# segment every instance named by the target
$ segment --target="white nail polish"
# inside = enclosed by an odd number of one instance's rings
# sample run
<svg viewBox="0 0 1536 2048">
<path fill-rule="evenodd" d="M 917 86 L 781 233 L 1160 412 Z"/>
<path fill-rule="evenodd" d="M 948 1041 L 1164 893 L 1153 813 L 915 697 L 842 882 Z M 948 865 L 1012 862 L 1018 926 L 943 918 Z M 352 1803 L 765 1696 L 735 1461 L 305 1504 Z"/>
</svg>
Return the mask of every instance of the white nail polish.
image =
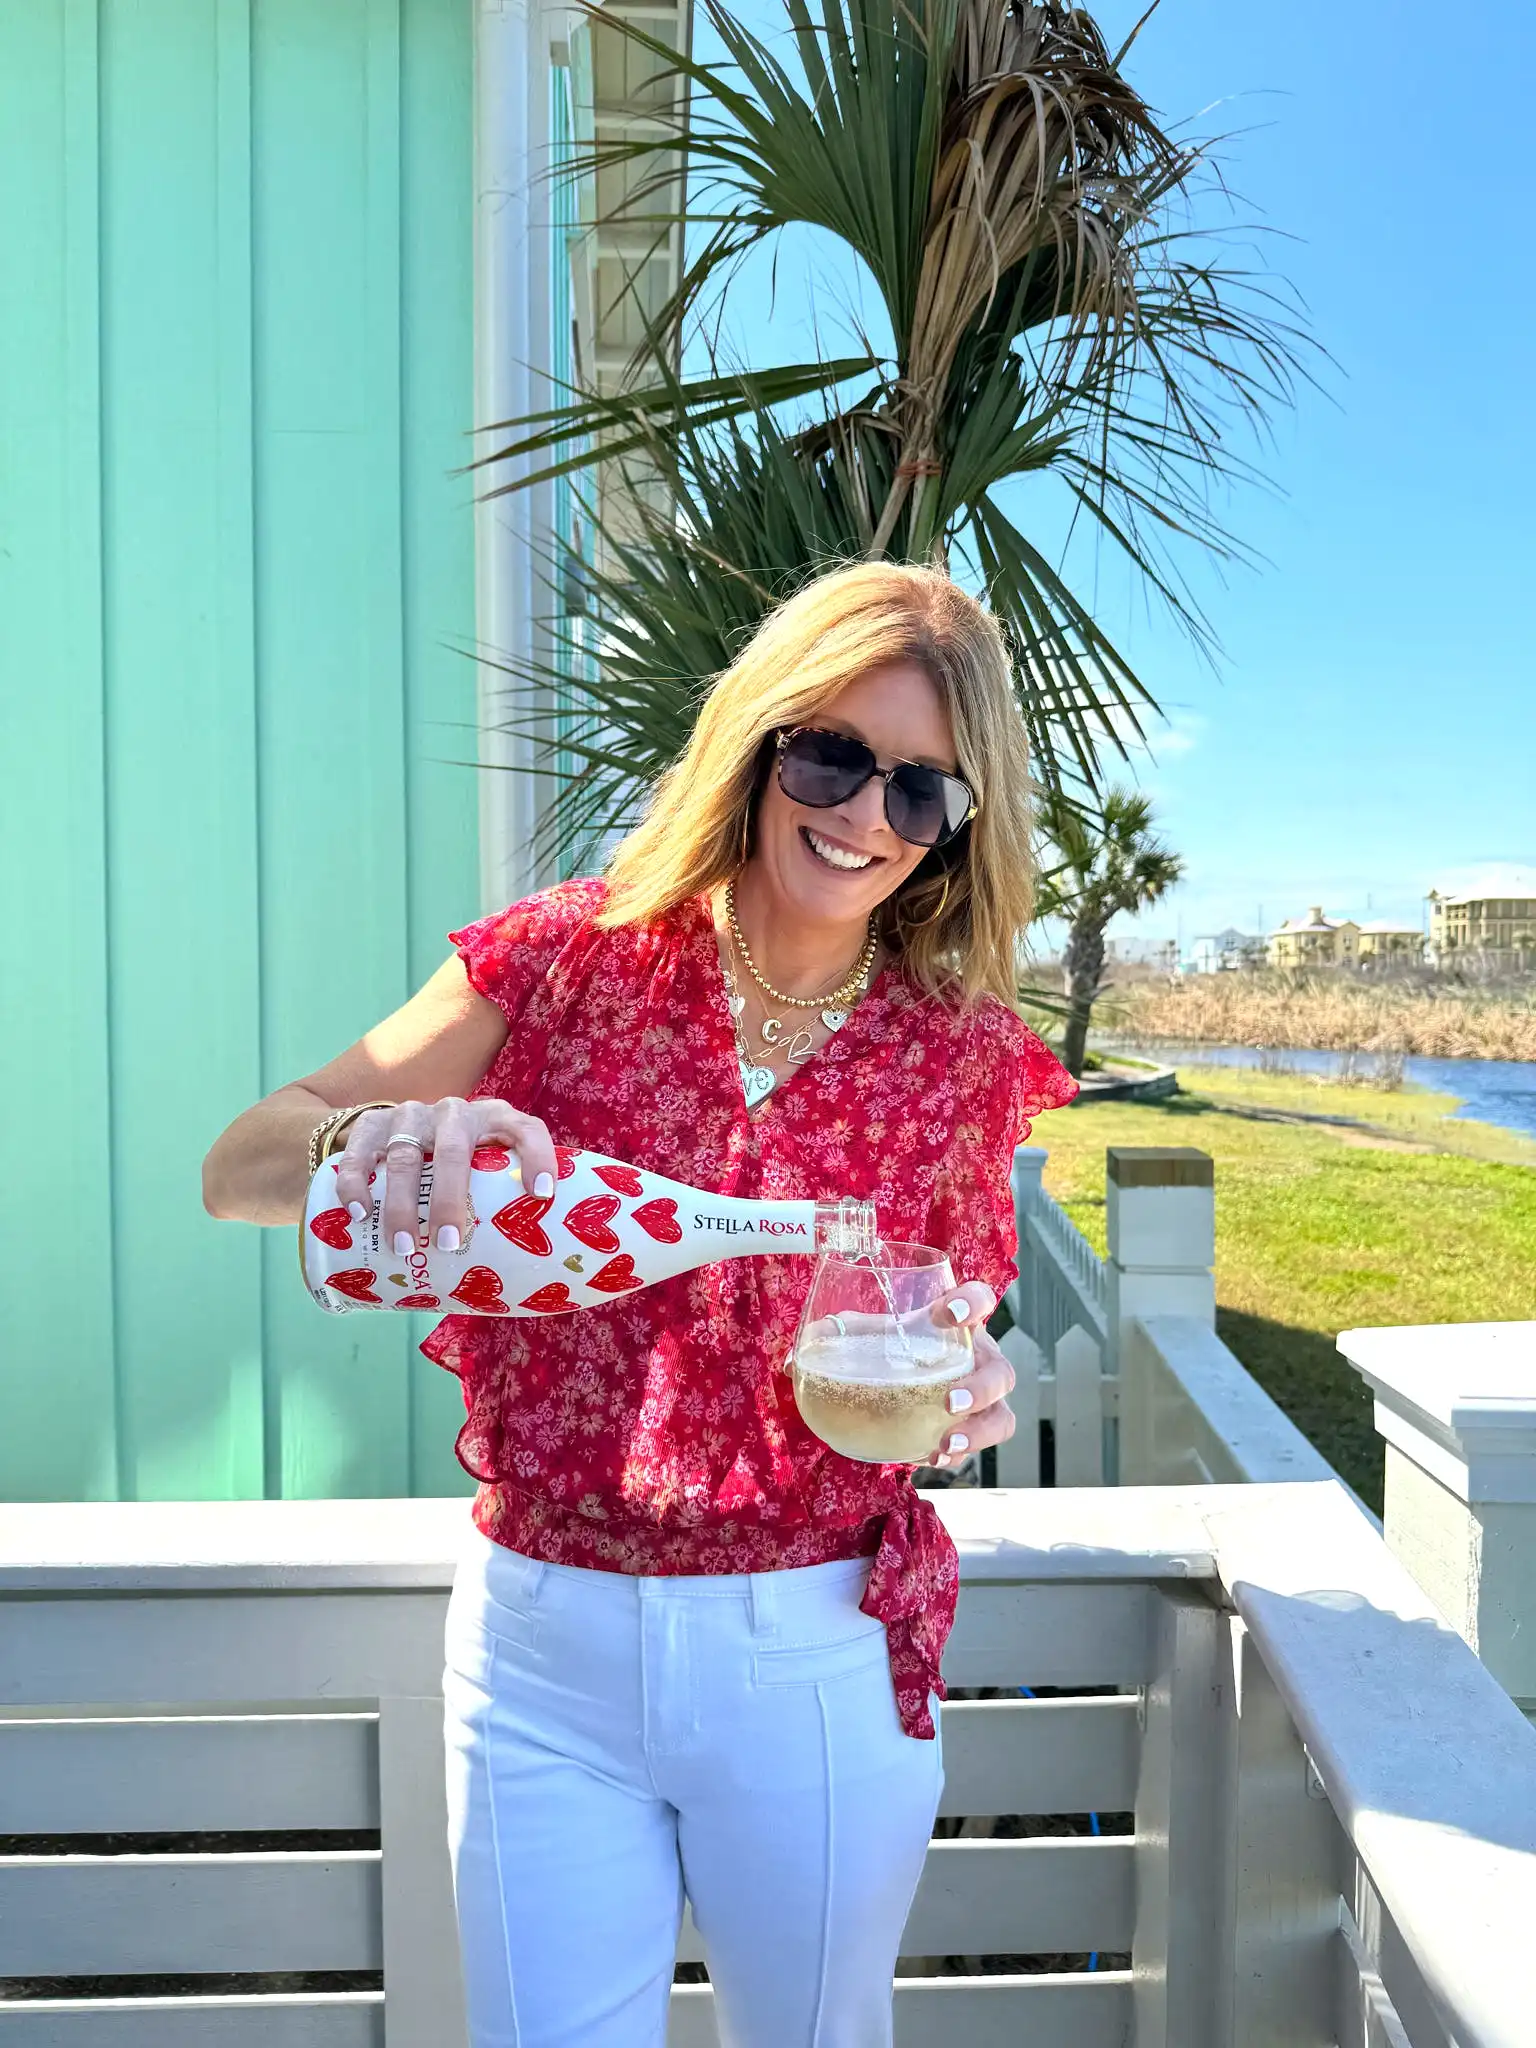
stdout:
<svg viewBox="0 0 1536 2048">
<path fill-rule="evenodd" d="M 437 1245 L 440 1250 L 451 1253 L 460 1250 L 461 1238 L 459 1230 L 451 1225 L 444 1225 L 439 1230 L 437 1236 Z"/>
<path fill-rule="evenodd" d="M 540 1174 L 536 1177 L 532 1191 L 536 1198 L 546 1199 L 553 1194 L 555 1185 L 553 1177 L 546 1172 Z"/>
<path fill-rule="evenodd" d="M 415 1240 L 408 1231 L 398 1231 L 395 1235 L 393 1241 L 393 1249 L 397 1256 L 408 1257 L 415 1247 Z"/>
<path fill-rule="evenodd" d="M 974 1396 L 970 1389 L 957 1388 L 947 1396 L 947 1410 L 953 1414 L 964 1412 L 973 1406 Z"/>
<path fill-rule="evenodd" d="M 970 1303 L 964 1298 L 956 1297 L 947 1304 L 949 1312 L 957 1324 L 963 1324 L 968 1320 L 971 1312 Z"/>
<path fill-rule="evenodd" d="M 951 1462 L 950 1456 L 940 1453 L 935 1457 L 934 1461 L 935 1467 L 947 1467 Z"/>
<path fill-rule="evenodd" d="M 348 1206 L 348 1212 L 353 1222 L 359 1222 L 365 1219 L 368 1212 L 364 1204 L 354 1201 Z"/>
<path fill-rule="evenodd" d="M 962 1433 L 953 1433 L 949 1439 L 948 1450 L 953 1456 L 959 1456 L 969 1450 L 969 1438 Z"/>
</svg>

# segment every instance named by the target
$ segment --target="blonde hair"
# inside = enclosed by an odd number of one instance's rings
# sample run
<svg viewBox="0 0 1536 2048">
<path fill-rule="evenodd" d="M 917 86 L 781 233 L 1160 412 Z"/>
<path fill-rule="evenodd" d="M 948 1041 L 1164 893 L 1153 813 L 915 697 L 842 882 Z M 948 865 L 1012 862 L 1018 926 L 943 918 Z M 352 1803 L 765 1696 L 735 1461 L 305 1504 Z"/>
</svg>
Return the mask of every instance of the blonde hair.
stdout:
<svg viewBox="0 0 1536 2048">
<path fill-rule="evenodd" d="M 1016 946 L 1034 907 L 1028 739 L 1013 691 L 1008 651 L 997 622 L 984 606 L 938 570 L 874 560 L 818 576 L 777 607 L 710 689 L 685 752 L 659 780 L 642 822 L 618 846 L 608 866 L 609 893 L 598 922 L 607 928 L 647 920 L 721 884 L 745 864 L 755 803 L 765 780 L 775 733 L 809 721 L 857 677 L 877 667 L 912 662 L 932 678 L 950 717 L 959 771 L 973 790 L 979 812 L 950 848 L 934 850 L 879 909 L 881 935 L 921 987 L 951 999 L 971 1000 L 984 991 L 1016 1003 Z"/>
</svg>

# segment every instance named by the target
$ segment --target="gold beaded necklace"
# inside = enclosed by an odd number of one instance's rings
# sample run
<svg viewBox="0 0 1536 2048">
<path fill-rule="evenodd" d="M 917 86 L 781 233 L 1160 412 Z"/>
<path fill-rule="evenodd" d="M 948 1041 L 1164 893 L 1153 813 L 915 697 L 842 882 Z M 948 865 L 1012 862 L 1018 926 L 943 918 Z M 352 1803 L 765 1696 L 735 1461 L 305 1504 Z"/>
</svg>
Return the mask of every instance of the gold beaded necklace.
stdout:
<svg viewBox="0 0 1536 2048">
<path fill-rule="evenodd" d="M 870 915 L 864 944 L 856 961 L 835 991 L 807 997 L 798 997 L 779 991 L 768 982 L 756 964 L 741 930 L 735 906 L 734 880 L 726 883 L 724 900 L 728 925 L 737 950 L 750 976 L 770 1001 L 781 1007 L 815 1009 L 828 1005 L 835 1007 L 854 992 L 872 964 L 878 943 L 877 923 L 874 914 Z"/>
<path fill-rule="evenodd" d="M 809 997 L 796 997 L 777 990 L 759 970 L 742 933 L 736 911 L 733 882 L 727 882 L 724 899 L 727 922 L 734 948 L 758 989 L 775 1005 L 795 1009 L 820 1011 L 820 1021 L 833 1034 L 844 1026 L 855 1002 L 866 991 L 878 944 L 877 921 L 871 913 L 865 942 L 853 966 L 834 990 Z M 799 1065 L 815 1051 L 814 1030 L 801 1025 L 784 1041 L 785 1019 L 766 1013 L 758 1030 L 764 1052 L 754 1057 L 749 1049 L 742 1020 L 746 1005 L 730 958 L 725 963 L 728 997 L 745 1097 L 749 1111 L 770 1094 L 781 1078 L 762 1059 L 780 1051 L 791 1065 Z"/>
</svg>

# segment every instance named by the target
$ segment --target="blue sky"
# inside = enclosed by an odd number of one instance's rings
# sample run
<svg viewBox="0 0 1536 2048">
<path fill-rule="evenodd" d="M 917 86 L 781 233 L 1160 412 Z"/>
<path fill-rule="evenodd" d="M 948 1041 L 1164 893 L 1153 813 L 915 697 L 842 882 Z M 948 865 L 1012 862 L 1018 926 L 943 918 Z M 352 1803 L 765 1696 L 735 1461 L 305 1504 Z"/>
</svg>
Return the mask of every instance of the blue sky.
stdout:
<svg viewBox="0 0 1536 2048">
<path fill-rule="evenodd" d="M 1215 673 L 1104 564 L 1097 608 L 1162 703 L 1169 721 L 1135 769 L 1189 875 L 1177 892 L 1125 934 L 1155 938 L 1279 920 L 1320 902 L 1330 914 L 1419 919 L 1424 892 L 1486 872 L 1536 868 L 1536 697 L 1530 648 L 1529 485 L 1536 445 L 1529 380 L 1536 295 L 1526 238 L 1535 189 L 1521 93 L 1536 60 L 1536 13 L 1512 0 L 1476 0 L 1451 14 L 1422 0 L 1266 6 L 1235 0 L 1162 0 L 1126 69 L 1163 117 L 1233 134 L 1223 160 L 1248 214 L 1268 227 L 1267 258 L 1299 291 L 1334 366 L 1279 425 L 1265 463 L 1277 491 L 1241 493 L 1227 520 L 1266 562 L 1218 576 L 1187 564 L 1223 647 Z M 807 234 L 782 249 L 775 299 L 766 262 L 746 275 L 729 308 L 728 330 L 788 361 L 836 339 L 841 308 L 872 302 L 847 260 Z M 1056 505 L 1020 486 L 1013 514 L 1042 539 L 1061 530 Z M 1095 10 L 1114 41 L 1141 9 L 1116 3 Z M 778 0 L 736 9 L 759 29 L 783 20 Z"/>
</svg>

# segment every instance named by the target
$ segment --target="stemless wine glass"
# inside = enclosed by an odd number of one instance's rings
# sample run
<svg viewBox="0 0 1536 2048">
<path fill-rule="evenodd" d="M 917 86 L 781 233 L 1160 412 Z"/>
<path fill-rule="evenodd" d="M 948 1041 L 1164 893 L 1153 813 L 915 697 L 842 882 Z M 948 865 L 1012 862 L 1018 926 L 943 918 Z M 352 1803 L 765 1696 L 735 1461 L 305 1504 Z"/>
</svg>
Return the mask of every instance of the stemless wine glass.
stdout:
<svg viewBox="0 0 1536 2048">
<path fill-rule="evenodd" d="M 798 1408 L 807 1425 L 835 1451 L 864 1462 L 918 1463 L 937 1450 L 950 1420 L 945 1404 L 948 1385 L 972 1369 L 970 1329 L 955 1325 L 946 1308 L 956 1286 L 947 1255 L 928 1245 L 886 1242 L 873 1257 L 853 1259 L 829 1252 L 819 1264 L 797 1333 L 793 1356 L 793 1381 Z"/>
</svg>

